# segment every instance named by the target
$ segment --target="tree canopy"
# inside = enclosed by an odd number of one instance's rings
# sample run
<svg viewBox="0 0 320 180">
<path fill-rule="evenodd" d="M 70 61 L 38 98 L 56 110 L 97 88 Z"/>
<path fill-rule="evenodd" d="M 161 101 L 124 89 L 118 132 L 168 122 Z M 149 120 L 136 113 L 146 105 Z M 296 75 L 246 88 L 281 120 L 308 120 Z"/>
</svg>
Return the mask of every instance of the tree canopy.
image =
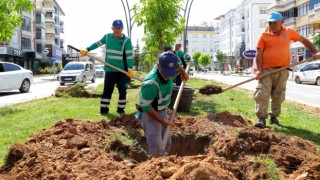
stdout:
<svg viewBox="0 0 320 180">
<path fill-rule="evenodd" d="M 204 65 L 202 66 L 206 66 L 210 64 L 211 64 L 211 59 L 210 54 L 202 54 L 199 58 L 199 64 Z"/>
<path fill-rule="evenodd" d="M 136 15 L 135 20 L 139 26 L 144 25 L 144 35 L 142 39 L 145 43 L 146 49 L 149 51 L 155 51 L 157 50 L 162 51 L 164 46 L 168 45 L 172 45 L 179 34 L 181 34 L 185 26 L 185 18 L 179 16 L 180 9 L 184 0 L 140 0 L 140 2 L 134 5 L 133 9 Z"/>
<path fill-rule="evenodd" d="M 14 29 L 22 24 L 22 16 L 24 12 L 24 10 L 32 12 L 33 8 L 33 1 L 29 0 L 1 0 L 0 3 L 0 41 L 4 40 L 8 41 L 12 41 L 11 40 L 14 35 Z"/>
</svg>

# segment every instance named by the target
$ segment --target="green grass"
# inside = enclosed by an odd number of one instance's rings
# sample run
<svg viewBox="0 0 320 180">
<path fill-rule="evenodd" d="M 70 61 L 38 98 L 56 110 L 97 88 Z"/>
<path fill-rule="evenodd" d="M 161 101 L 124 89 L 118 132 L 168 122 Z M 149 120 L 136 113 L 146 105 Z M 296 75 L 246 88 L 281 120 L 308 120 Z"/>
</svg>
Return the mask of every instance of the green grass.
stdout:
<svg viewBox="0 0 320 180">
<path fill-rule="evenodd" d="M 6 155 L 10 146 L 17 142 L 25 142 L 29 136 L 42 130 L 51 127 L 56 122 L 65 118 L 71 118 L 81 120 L 93 120 L 111 119 L 117 117 L 116 109 L 118 96 L 117 88 L 115 88 L 110 107 L 110 113 L 106 116 L 99 116 L 100 98 L 62 98 L 50 97 L 24 103 L 1 107 L 0 114 L 0 166 L 2 166 Z M 198 89 L 207 84 L 218 84 L 212 81 L 206 81 L 193 78 L 186 83 L 186 87 L 192 87 L 196 89 L 190 113 L 179 113 L 183 115 L 203 116 L 209 113 L 216 113 L 225 111 L 229 111 L 230 113 L 240 115 L 254 123 L 256 122 L 253 96 L 251 92 L 238 89 L 229 90 L 219 94 L 213 95 L 203 95 L 198 93 Z M 319 137 L 320 121 L 318 116 L 309 114 L 294 104 L 287 102 L 283 106 L 282 113 L 279 119 L 286 127 L 281 129 L 276 127 L 277 132 L 286 135 L 295 135 L 314 142 L 318 145 L 320 145 Z M 128 102 L 126 110 L 128 114 L 136 112 L 135 105 L 138 99 L 139 89 L 128 89 L 127 98 Z M 102 92 L 102 86 L 98 86 L 97 91 Z M 135 82 L 137 85 L 139 82 Z"/>
</svg>

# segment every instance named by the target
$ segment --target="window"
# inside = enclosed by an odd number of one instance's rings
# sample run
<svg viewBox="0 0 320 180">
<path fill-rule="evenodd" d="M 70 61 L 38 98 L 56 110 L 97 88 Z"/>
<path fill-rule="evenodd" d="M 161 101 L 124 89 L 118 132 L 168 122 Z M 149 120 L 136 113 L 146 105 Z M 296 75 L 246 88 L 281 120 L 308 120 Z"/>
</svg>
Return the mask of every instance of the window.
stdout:
<svg viewBox="0 0 320 180">
<path fill-rule="evenodd" d="M 36 47 L 37 45 L 36 49 L 37 47 L 36 52 L 37 52 L 41 54 L 43 54 L 44 50 L 44 44 L 40 43 L 37 43 Z"/>
<path fill-rule="evenodd" d="M 22 30 L 26 31 L 31 32 L 31 19 L 28 17 L 23 16 L 25 17 L 23 17 Z"/>
<path fill-rule="evenodd" d="M 202 34 L 202 38 L 206 38 L 207 37 L 206 34 Z"/>
<path fill-rule="evenodd" d="M 56 33 L 54 34 L 59 36 L 60 34 L 60 28 L 58 27 L 54 27 L 55 32 Z"/>
<path fill-rule="evenodd" d="M 198 38 L 198 34 L 192 34 L 192 38 Z"/>
<path fill-rule="evenodd" d="M 21 70 L 20 67 L 16 66 L 16 65 L 4 63 L 4 65 L 3 63 L 5 71 L 16 71 Z"/>
<path fill-rule="evenodd" d="M 307 2 L 299 6 L 298 7 L 298 16 L 301 16 L 306 14 L 309 10 L 309 2 Z"/>
<path fill-rule="evenodd" d="M 31 37 L 26 35 L 22 35 L 21 43 L 22 49 L 32 50 L 31 49 Z"/>
<path fill-rule="evenodd" d="M 60 44 L 59 39 L 57 38 L 55 38 L 55 45 L 59 46 Z"/>
<path fill-rule="evenodd" d="M 59 8 L 56 6 L 54 6 L 54 13 L 57 15 L 59 15 Z"/>
<path fill-rule="evenodd" d="M 260 7 L 259 9 L 259 13 L 262 14 L 268 14 L 267 11 L 267 7 Z"/>
<path fill-rule="evenodd" d="M 43 13 L 39 12 L 37 12 L 36 15 L 36 24 L 39 24 L 44 25 L 45 23 L 45 15 Z"/>
<path fill-rule="evenodd" d="M 19 49 L 19 42 L 18 35 L 18 31 L 15 31 L 14 34 L 14 36 L 13 36 L 11 41 L 10 44 L 12 47 Z"/>
<path fill-rule="evenodd" d="M 43 28 L 36 28 L 36 39 L 39 39 L 43 41 L 45 40 L 45 29 Z"/>
<path fill-rule="evenodd" d="M 59 22 L 59 17 L 57 16 L 55 16 L 54 19 L 55 24 L 57 25 L 61 24 Z"/>
<path fill-rule="evenodd" d="M 260 28 L 266 28 L 267 26 L 267 20 L 260 20 L 259 25 L 260 23 Z"/>
</svg>

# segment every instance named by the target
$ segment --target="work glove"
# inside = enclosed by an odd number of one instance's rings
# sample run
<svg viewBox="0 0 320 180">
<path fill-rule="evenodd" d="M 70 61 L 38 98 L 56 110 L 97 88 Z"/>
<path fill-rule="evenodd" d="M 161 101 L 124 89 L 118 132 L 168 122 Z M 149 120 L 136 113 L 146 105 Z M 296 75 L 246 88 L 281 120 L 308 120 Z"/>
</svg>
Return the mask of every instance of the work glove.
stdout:
<svg viewBox="0 0 320 180">
<path fill-rule="evenodd" d="M 88 52 L 89 51 L 85 49 L 81 49 L 83 50 L 80 50 L 80 54 L 84 56 L 86 56 Z"/>
<path fill-rule="evenodd" d="M 130 79 L 133 78 L 134 74 L 132 69 L 130 68 L 128 68 L 128 75 L 127 75 Z"/>
</svg>

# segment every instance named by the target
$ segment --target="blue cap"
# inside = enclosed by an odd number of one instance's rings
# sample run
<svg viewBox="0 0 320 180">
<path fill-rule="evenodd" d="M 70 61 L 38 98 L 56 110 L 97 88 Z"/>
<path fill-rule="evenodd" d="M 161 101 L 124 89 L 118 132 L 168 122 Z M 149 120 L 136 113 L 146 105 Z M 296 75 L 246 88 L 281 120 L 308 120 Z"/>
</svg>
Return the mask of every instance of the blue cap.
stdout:
<svg viewBox="0 0 320 180">
<path fill-rule="evenodd" d="M 176 74 L 176 68 L 178 59 L 177 56 L 170 52 L 165 52 L 161 54 L 158 59 L 158 64 L 161 66 L 162 72 L 161 72 L 163 76 L 165 76 L 174 77 Z"/>
<path fill-rule="evenodd" d="M 114 28 L 119 28 L 117 29 L 123 28 L 123 24 L 121 20 L 115 20 L 112 25 Z"/>
<path fill-rule="evenodd" d="M 281 13 L 277 12 L 272 12 L 274 13 L 269 14 L 268 18 L 268 22 L 277 22 L 275 21 L 279 20 L 283 19 L 283 15 L 282 17 Z"/>
<path fill-rule="evenodd" d="M 165 46 L 164 49 L 165 52 L 173 49 L 171 48 L 173 47 L 168 46 Z"/>
</svg>

